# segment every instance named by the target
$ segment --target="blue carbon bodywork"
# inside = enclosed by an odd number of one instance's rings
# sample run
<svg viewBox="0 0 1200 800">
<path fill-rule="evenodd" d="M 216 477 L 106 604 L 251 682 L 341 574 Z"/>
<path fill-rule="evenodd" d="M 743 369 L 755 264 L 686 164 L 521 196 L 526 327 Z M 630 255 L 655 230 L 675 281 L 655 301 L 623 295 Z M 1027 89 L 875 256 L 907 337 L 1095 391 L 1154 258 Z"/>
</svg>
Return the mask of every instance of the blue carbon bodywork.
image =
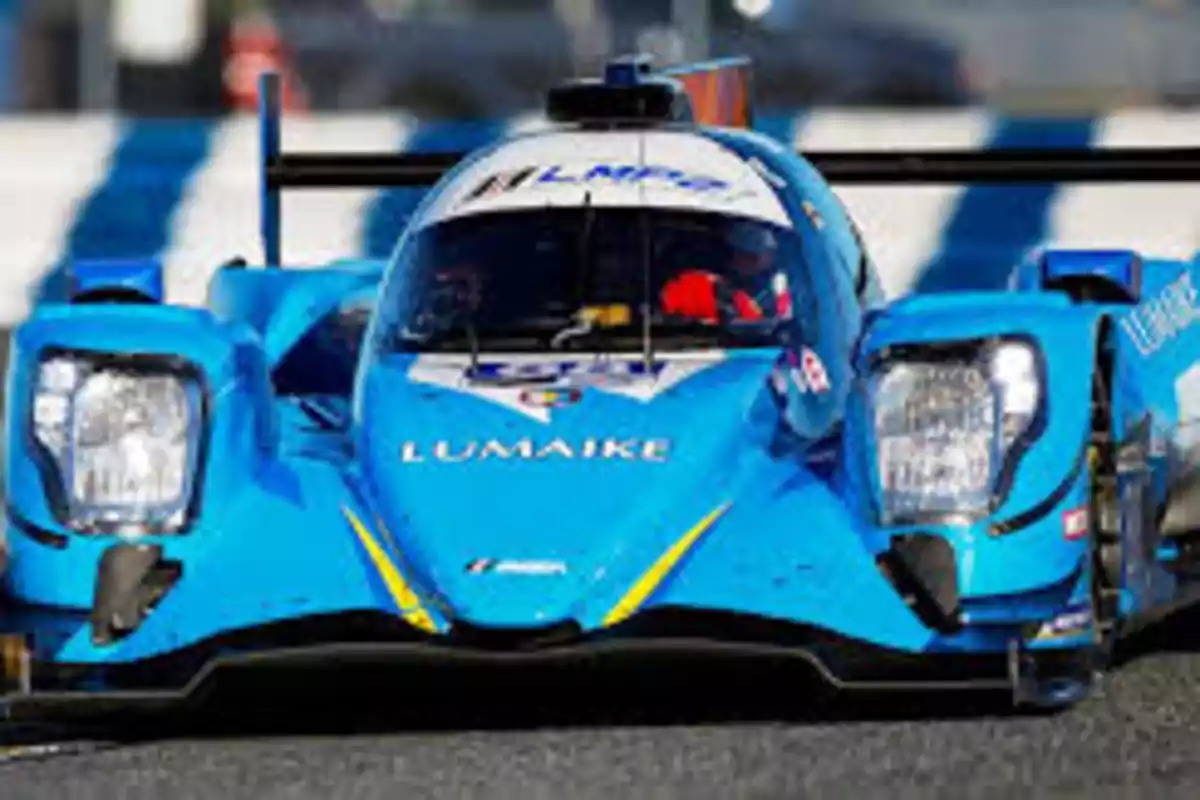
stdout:
<svg viewBox="0 0 1200 800">
<path fill-rule="evenodd" d="M 198 665 L 228 652 L 270 650 L 275 626 L 352 617 L 394 622 L 393 634 L 426 649 L 479 649 L 479 631 L 526 636 L 566 630 L 577 644 L 679 636 L 678 615 L 693 621 L 685 635 L 718 644 L 765 630 L 754 643 L 805 651 L 838 681 L 848 682 L 829 649 L 849 645 L 891 658 L 985 657 L 1002 664 L 1013 651 L 1085 652 L 1097 638 L 1095 539 L 1097 385 L 1105 387 L 1101 417 L 1116 454 L 1119 515 L 1115 530 L 1117 621 L 1126 630 L 1197 597 L 1196 585 L 1178 570 L 1191 530 L 1167 537 L 1157 522 L 1185 508 L 1176 499 L 1195 472 L 1196 446 L 1190 427 L 1200 413 L 1200 339 L 1197 264 L 1100 251 L 1040 253 L 1016 267 L 1008 292 L 923 294 L 883 305 L 879 281 L 854 221 L 811 164 L 766 137 L 727 129 L 697 132 L 751 164 L 773 189 L 803 242 L 806 264 L 790 265 L 789 286 L 809 286 L 822 303 L 808 330 L 793 322 L 777 347 L 722 351 L 574 354 L 398 354 L 378 345 L 376 301 L 390 264 L 356 259 L 305 269 L 222 267 L 211 280 L 205 309 L 162 305 L 161 268 L 152 262 L 90 265 L 75 303 L 42 303 L 12 334 L 6 389 L 6 552 L 0 632 L 28 638 L 34 661 L 111 689 L 116 671 L 192 654 Z M 56 475 L 31 430 L 39 365 L 46 353 L 64 351 L 183 361 L 199 374 L 204 406 L 194 512 L 181 532 L 160 535 L 77 532 L 56 505 Z M 877 442 L 870 395 L 875 360 L 894 350 L 1015 338 L 1033 347 L 1040 372 L 1038 425 L 1013 463 L 1009 484 L 984 514 L 891 526 L 878 515 Z M 144 619 L 116 635 L 98 635 L 105 554 L 154 546 L 172 576 Z M 279 256 L 278 199 L 263 168 L 266 251 Z M 478 377 L 511 375 L 522 364 L 554 378 L 501 386 Z M 107 290 L 131 290 L 140 303 L 83 302 Z M 266 157 L 279 157 L 277 127 L 263 130 Z M 1106 290 L 1086 298 L 1074 289 L 1080 280 Z"/>
<path fill-rule="evenodd" d="M 92 294 L 110 292 L 134 296 L 146 302 L 159 303 L 164 299 L 164 283 L 161 262 L 157 259 L 127 260 L 81 260 L 73 262 L 69 268 L 69 299 L 74 300 Z"/>
<path fill-rule="evenodd" d="M 68 663 L 124 663 L 164 654 L 230 630 L 306 615 L 368 610 L 397 613 L 397 601 L 345 517 L 345 509 L 369 524 L 378 541 L 405 571 L 440 630 L 452 619 L 490 626 L 524 626 L 572 619 L 596 629 L 647 568 L 687 530 L 721 504 L 733 503 L 688 555 L 685 569 L 658 586 L 651 602 L 821 622 L 865 641 L 919 651 L 931 638 L 862 552 L 858 527 L 826 483 L 745 443 L 769 437 L 772 419 L 760 415 L 774 354 L 750 352 L 713 362 L 650 403 L 591 391 L 578 407 L 547 425 L 475 398 L 408 380 L 405 359 L 378 366 L 364 383 L 361 408 L 412 408 L 359 429 L 357 463 L 323 441 L 341 434 L 314 433 L 312 420 L 287 400 L 270 398 L 263 347 L 246 325 L 219 323 L 205 312 L 168 308 L 56 307 L 44 307 L 15 334 L 13 386 L 28 384 L 29 355 L 51 346 L 181 354 L 208 375 L 212 423 L 200 515 L 187 534 L 157 539 L 166 557 L 184 563 L 185 576 L 140 629 L 116 644 L 96 648 L 83 618 L 70 636 L 39 641 L 40 656 Z M 112 541 L 66 534 L 47 507 L 38 467 L 22 448 L 9 455 L 11 592 L 27 603 L 86 612 L 93 600 L 95 564 Z M 539 449 L 558 441 L 580 449 L 597 436 L 609 441 L 670 441 L 661 456 L 631 464 L 625 455 L 593 461 L 556 454 L 520 462 L 500 453 L 465 466 L 436 462 L 437 442 L 531 441 Z M 475 574 L 466 569 L 472 561 L 487 560 L 560 562 L 568 567 L 562 575 Z M 27 436 L 28 399 L 9 406 L 10 442 Z M 22 530 L 27 526 L 71 536 L 67 547 L 52 551 Z M 766 577 L 765 585 L 747 593 L 747 576 Z M 474 495 L 492 498 L 488 504 L 463 502 Z"/>
<path fill-rule="evenodd" d="M 718 509 L 720 514 L 636 606 L 635 614 L 668 607 L 728 612 L 819 627 L 860 642 L 905 652 L 999 652 L 1017 627 L 1056 618 L 1086 597 L 1085 542 L 1064 540 L 1061 513 L 1086 502 L 1087 480 L 1073 466 L 1088 442 L 1091 363 L 1076 354 L 1094 351 L 1104 310 L 1041 293 L 934 295 L 906 299 L 870 316 L 851 368 L 862 373 L 870 353 L 898 343 L 931 342 L 1018 333 L 1035 340 L 1044 354 L 1050 411 L 1045 432 L 1020 462 L 1016 482 L 994 518 L 1020 516 L 1060 484 L 1068 487 L 1047 514 L 1002 537 L 987 533 L 990 520 L 935 531 L 954 544 L 966 630 L 949 635 L 933 630 L 914 615 L 874 562 L 900 531 L 881 529 L 870 522 L 871 493 L 857 468 L 867 436 L 859 390 L 849 394 L 835 469 L 826 453 L 776 447 L 780 418 L 770 385 L 779 360 L 774 350 L 664 356 L 656 369 L 682 372 L 647 396 L 608 386 L 588 387 L 572 406 L 539 414 L 459 386 L 466 361 L 393 355 L 362 368 L 355 398 L 320 398 L 328 416 L 316 418 L 305 407 L 313 398 L 281 397 L 272 389 L 272 371 L 305 330 L 372 287 L 379 265 L 349 264 L 313 272 L 224 270 L 212 281 L 211 310 L 150 306 L 42 306 L 14 334 L 9 383 L 7 472 L 11 595 L 34 608 L 55 607 L 72 622 L 38 638 L 38 656 L 61 663 L 127 664 L 179 650 L 231 631 L 312 615 L 364 611 L 404 616 L 410 610 L 383 563 L 402 577 L 436 638 L 456 624 L 515 629 L 572 621 L 586 632 L 604 631 L 633 586 L 697 524 Z M 30 385 L 37 354 L 48 347 L 181 355 L 206 375 L 211 419 L 199 516 L 186 534 L 155 538 L 185 575 L 140 628 L 112 645 L 93 644 L 87 617 L 95 589 L 95 565 L 112 540 L 76 535 L 62 528 L 45 500 L 44 477 L 29 450 Z M 66 538 L 66 547 L 49 548 L 37 530 Z M 19 627 L 26 618 L 19 612 L 6 621 Z M 353 520 L 368 530 L 366 545 Z"/>
</svg>

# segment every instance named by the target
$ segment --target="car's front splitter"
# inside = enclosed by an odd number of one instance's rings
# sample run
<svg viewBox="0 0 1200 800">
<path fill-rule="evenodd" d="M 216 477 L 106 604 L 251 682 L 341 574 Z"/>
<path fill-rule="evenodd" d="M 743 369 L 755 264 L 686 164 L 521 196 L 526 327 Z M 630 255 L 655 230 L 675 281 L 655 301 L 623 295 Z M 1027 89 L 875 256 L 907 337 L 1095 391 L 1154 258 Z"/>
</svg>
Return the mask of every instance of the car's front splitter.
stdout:
<svg viewBox="0 0 1200 800">
<path fill-rule="evenodd" d="M 1028 652 L 954 653 L 908 653 L 870 645 L 813 627 L 738 615 L 666 609 L 647 613 L 618 628 L 587 635 L 571 624 L 524 631 L 459 628 L 444 636 L 426 637 L 392 616 L 372 613 L 311 617 L 231 634 L 159 658 L 116 666 L 32 662 L 23 681 L 12 682 L 2 704 L 10 719 L 24 720 L 177 710 L 201 702 L 222 676 L 285 668 L 314 669 L 343 678 L 352 667 L 379 667 L 395 673 L 395 692 L 419 691 L 422 681 L 434 675 L 443 686 L 482 668 L 491 678 L 521 677 L 547 668 L 565 676 L 595 676 L 598 670 L 654 672 L 688 678 L 690 669 L 703 664 L 761 662 L 784 666 L 800 687 L 807 680 L 834 690 L 919 691 L 965 690 L 1014 691 L 1027 679 L 1017 657 Z M 1075 650 L 1059 654 L 1073 659 Z"/>
</svg>

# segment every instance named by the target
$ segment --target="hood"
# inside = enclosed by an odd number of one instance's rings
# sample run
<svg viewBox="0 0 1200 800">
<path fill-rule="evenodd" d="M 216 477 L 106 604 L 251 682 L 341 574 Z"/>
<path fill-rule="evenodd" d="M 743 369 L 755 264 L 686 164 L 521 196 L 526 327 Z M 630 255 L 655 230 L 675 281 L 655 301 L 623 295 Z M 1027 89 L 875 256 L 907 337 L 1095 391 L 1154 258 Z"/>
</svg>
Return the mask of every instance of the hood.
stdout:
<svg viewBox="0 0 1200 800">
<path fill-rule="evenodd" d="M 635 577 L 686 531 L 731 496 L 749 454 L 760 457 L 778 420 L 767 385 L 776 354 L 749 351 L 673 356 L 648 365 L 636 356 L 601 360 L 586 354 L 573 361 L 549 361 L 543 356 L 484 357 L 475 372 L 483 381 L 468 381 L 469 360 L 458 356 L 393 357 L 376 363 L 361 385 L 359 452 L 366 480 L 382 516 L 420 581 L 435 588 L 455 619 L 483 626 L 537 626 L 575 618 L 598 584 Z"/>
</svg>

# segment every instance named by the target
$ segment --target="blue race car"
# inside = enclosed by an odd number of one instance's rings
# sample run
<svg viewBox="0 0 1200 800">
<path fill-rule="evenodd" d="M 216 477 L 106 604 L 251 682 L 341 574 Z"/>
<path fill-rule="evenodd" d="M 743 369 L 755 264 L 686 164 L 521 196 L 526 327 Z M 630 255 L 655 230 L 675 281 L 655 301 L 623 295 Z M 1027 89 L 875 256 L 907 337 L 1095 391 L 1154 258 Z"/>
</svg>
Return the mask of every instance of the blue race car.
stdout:
<svg viewBox="0 0 1200 800">
<path fill-rule="evenodd" d="M 799 155 L 749 130 L 749 66 L 736 60 L 658 74 L 642 59 L 616 60 L 602 79 L 559 86 L 547 99 L 552 127 L 463 155 L 290 154 L 280 150 L 277 79 L 263 80 L 264 268 L 232 261 L 213 276 L 206 309 L 165 306 L 157 262 L 76 263 L 67 302 L 41 304 L 13 334 L 8 380 L 2 677 L 10 718 L 37 718 L 68 708 L 188 698 L 224 666 L 278 664 L 301 658 L 556 662 L 567 657 L 634 658 L 657 650 L 785 656 L 839 688 L 965 687 L 1009 691 L 1016 702 L 1058 707 L 1084 696 L 1121 634 L 1199 597 L 1200 483 L 1189 426 L 1200 404 L 1200 347 L 1195 264 L 1146 259 L 1132 252 L 1042 252 L 1016 268 L 1011 292 L 916 295 L 885 306 L 860 234 L 828 183 L 1195 179 L 1200 173 L 1196 151 L 834 153 Z M 432 186 L 386 263 L 347 261 L 312 270 L 281 269 L 280 193 L 285 187 Z"/>
</svg>

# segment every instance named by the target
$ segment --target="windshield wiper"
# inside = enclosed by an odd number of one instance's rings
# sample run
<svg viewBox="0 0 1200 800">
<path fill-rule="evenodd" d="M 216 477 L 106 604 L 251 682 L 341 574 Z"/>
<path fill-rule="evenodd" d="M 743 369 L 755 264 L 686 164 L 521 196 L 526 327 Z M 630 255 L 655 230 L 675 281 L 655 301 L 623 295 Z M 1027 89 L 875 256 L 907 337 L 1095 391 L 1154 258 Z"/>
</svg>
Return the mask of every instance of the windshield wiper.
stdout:
<svg viewBox="0 0 1200 800">
<path fill-rule="evenodd" d="M 478 332 L 473 321 L 469 319 L 464 326 L 468 341 L 470 350 L 470 363 L 469 370 L 471 374 L 477 374 L 479 365 L 480 346 Z"/>
<path fill-rule="evenodd" d="M 654 356 L 652 330 L 652 239 L 649 220 L 649 211 L 644 205 L 639 216 L 642 247 L 642 267 L 643 289 L 642 316 L 642 347 L 647 373 L 653 375 Z M 644 149 L 644 136 L 640 140 Z"/>
<path fill-rule="evenodd" d="M 592 332 L 593 318 L 585 314 L 591 280 L 592 262 L 590 242 L 595 219 L 595 208 L 592 202 L 592 192 L 586 191 L 582 206 L 584 215 L 578 243 L 578 259 L 579 271 L 576 282 L 574 305 L 577 311 L 572 324 L 556 333 L 551 340 L 551 348 L 560 349 L 569 339 Z"/>
</svg>

